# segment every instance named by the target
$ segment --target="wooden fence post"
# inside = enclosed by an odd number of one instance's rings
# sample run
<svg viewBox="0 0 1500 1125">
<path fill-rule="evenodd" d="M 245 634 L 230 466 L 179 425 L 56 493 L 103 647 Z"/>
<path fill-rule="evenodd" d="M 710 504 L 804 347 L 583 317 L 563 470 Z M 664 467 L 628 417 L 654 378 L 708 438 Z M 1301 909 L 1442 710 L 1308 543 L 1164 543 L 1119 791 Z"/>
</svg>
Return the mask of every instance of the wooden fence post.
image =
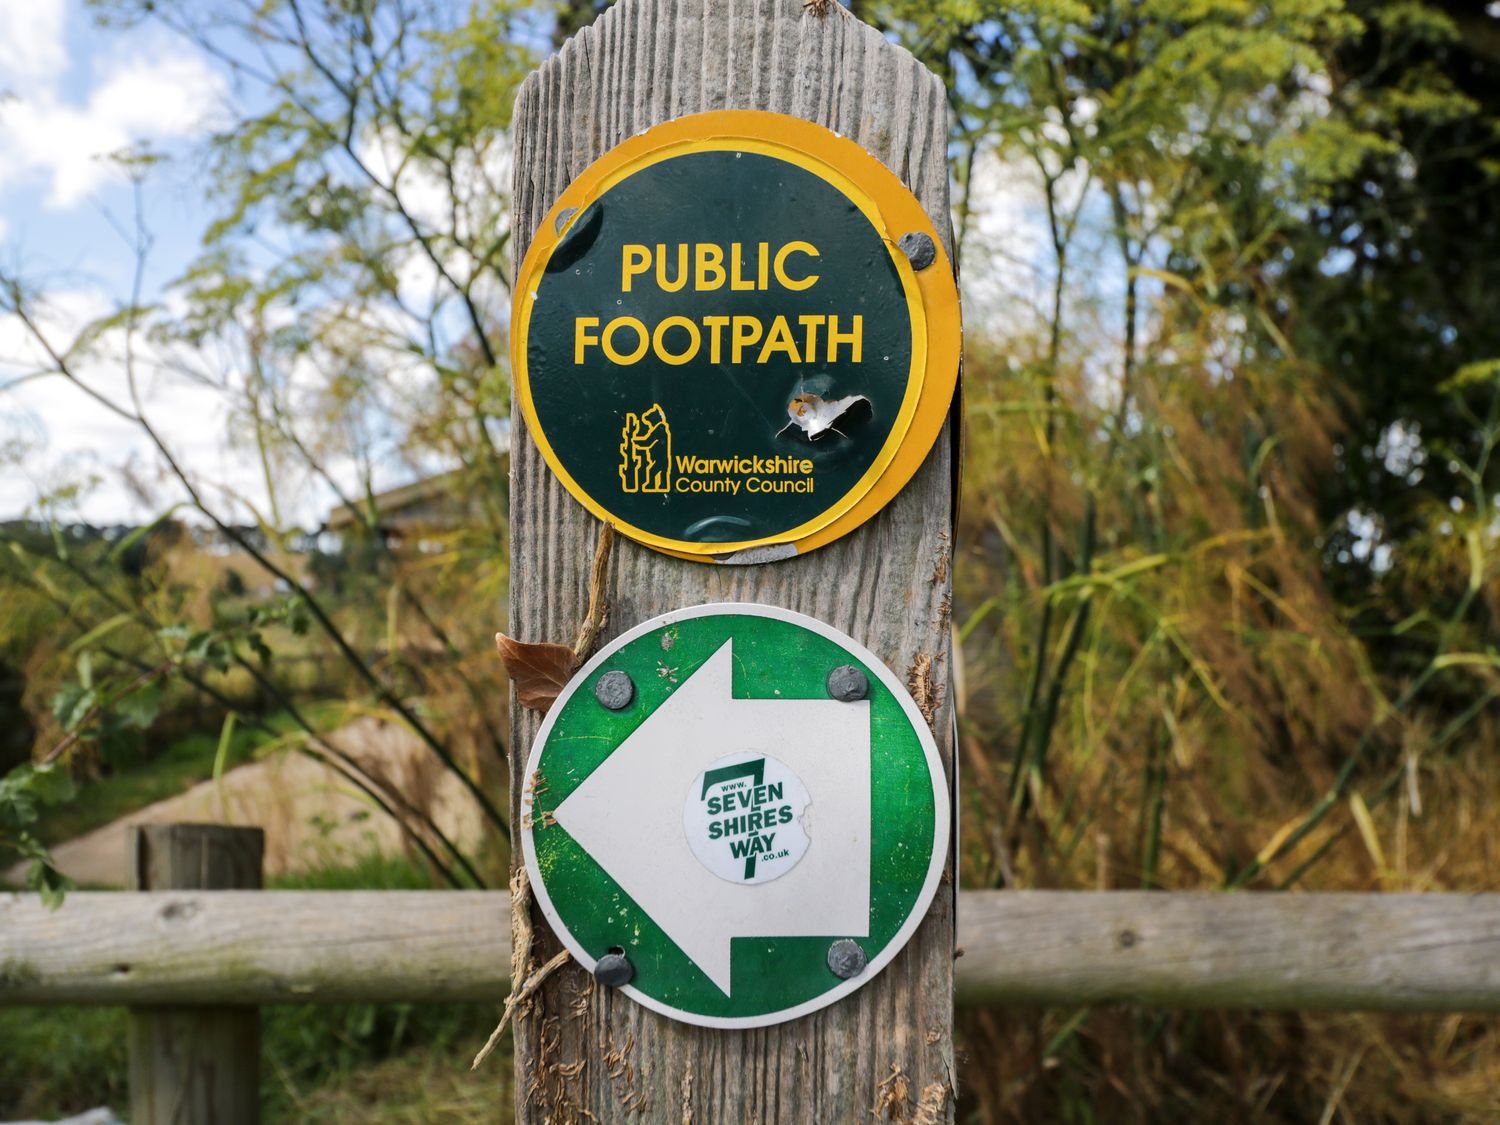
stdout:
<svg viewBox="0 0 1500 1125">
<path fill-rule="evenodd" d="M 644 129 L 685 115 L 724 108 L 773 111 L 816 122 L 861 145 L 906 183 L 946 242 L 950 231 L 945 93 L 941 81 L 910 55 L 837 4 L 792 0 L 622 0 L 568 42 L 524 82 L 515 110 L 513 255 L 519 263 L 554 200 L 594 159 Z M 574 964 L 552 974 L 515 1020 L 517 1121 L 625 1120 L 823 1122 L 868 1120 L 873 1110 L 896 1120 L 951 1121 L 954 900 L 951 868 L 913 940 L 870 984 L 835 1004 L 792 1022 L 751 1030 L 710 1029 L 672 1022 L 601 986 Z M 814 616 L 866 645 L 907 684 L 931 726 L 951 784 L 953 763 L 948 690 L 951 533 L 954 495 L 951 434 L 946 427 L 921 468 L 895 500 L 857 531 L 804 556 L 763 565 L 718 566 L 678 560 L 618 538 L 608 567 L 608 638 L 662 612 L 711 601 L 759 602 Z M 548 469 L 517 408 L 513 415 L 511 633 L 522 641 L 572 641 L 586 615 L 591 561 L 600 527 Z M 517 985 L 561 948 L 533 903 L 523 896 L 516 902 L 516 949 L 530 954 L 512 973 Z M 540 724 L 534 711 L 512 710 L 512 824 L 523 824 L 527 756 Z"/>
<path fill-rule="evenodd" d="M 259 1122 L 260 1016 L 257 1007 L 175 1006 L 132 1007 L 129 1022 L 131 1118 L 133 1125 L 255 1125 Z M 261 829 L 205 825 L 149 825 L 132 827 L 128 852 L 130 889 L 140 891 L 261 890 L 264 835 Z M 169 901 L 162 913 L 196 909 L 187 895 L 180 901 Z"/>
</svg>

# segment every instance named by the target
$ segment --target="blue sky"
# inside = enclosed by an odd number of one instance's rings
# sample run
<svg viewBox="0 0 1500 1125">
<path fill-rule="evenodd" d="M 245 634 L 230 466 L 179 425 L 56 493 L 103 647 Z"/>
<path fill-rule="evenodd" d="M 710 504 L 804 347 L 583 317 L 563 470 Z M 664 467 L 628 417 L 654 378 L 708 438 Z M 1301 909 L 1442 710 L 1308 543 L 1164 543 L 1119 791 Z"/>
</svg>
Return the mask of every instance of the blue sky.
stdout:
<svg viewBox="0 0 1500 1125">
<path fill-rule="evenodd" d="M 243 111 L 255 88 L 236 88 L 226 65 L 160 28 L 96 28 L 84 0 L 0 0 L 0 88 L 11 95 L 0 103 L 0 275 L 19 277 L 39 297 L 40 320 L 59 347 L 73 338 L 81 327 L 128 304 L 136 261 L 133 250 L 135 193 L 113 154 L 143 146 L 170 159 L 154 167 L 140 194 L 153 242 L 144 276 L 143 303 L 180 301 L 169 286 L 192 260 L 211 217 L 204 144 L 216 125 L 232 120 L 230 101 Z M 138 428 L 91 401 L 80 389 L 56 377 L 30 377 L 48 364 L 18 320 L 0 313 L 0 519 L 41 515 L 106 525 L 155 519 L 183 494 L 162 472 L 162 459 Z M 278 502 L 268 503 L 261 462 L 233 430 L 235 395 L 143 362 L 144 414 L 219 509 L 238 521 L 274 511 L 305 528 L 318 525 L 336 499 L 332 489 L 306 473 L 278 481 Z M 117 342 L 110 340 L 74 365 L 86 383 L 118 401 L 127 400 L 127 386 Z M 389 439 L 372 453 L 375 488 L 390 487 L 442 466 L 399 456 Z M 403 200 L 424 221 L 427 209 L 445 207 L 446 194 L 413 172 L 403 179 Z M 401 268 L 415 295 L 431 290 L 430 268 L 415 260 Z M 359 490 L 356 465 L 347 460 L 328 462 L 346 489 Z M 77 499 L 43 510 L 38 499 L 78 486 Z M 369 136 L 360 145 L 379 169 L 390 156 Z M 387 368 L 385 382 L 396 385 L 411 374 Z"/>
<path fill-rule="evenodd" d="M 129 249 L 107 219 L 106 211 L 129 223 L 132 198 L 123 174 L 109 155 L 142 143 L 181 155 L 184 144 L 210 123 L 211 101 L 220 98 L 224 82 L 209 60 L 160 32 L 97 29 L 79 3 L 68 0 L 26 0 L 0 6 L 0 85 L 9 97 L 0 114 L 7 135 L 0 141 L 6 160 L 0 175 L 0 209 L 10 262 L 45 261 L 52 269 L 115 285 L 129 284 Z M 159 178 L 148 201 L 160 253 L 152 264 L 153 280 L 159 282 L 191 252 L 202 213 L 202 192 L 192 184 L 191 163 Z"/>
</svg>

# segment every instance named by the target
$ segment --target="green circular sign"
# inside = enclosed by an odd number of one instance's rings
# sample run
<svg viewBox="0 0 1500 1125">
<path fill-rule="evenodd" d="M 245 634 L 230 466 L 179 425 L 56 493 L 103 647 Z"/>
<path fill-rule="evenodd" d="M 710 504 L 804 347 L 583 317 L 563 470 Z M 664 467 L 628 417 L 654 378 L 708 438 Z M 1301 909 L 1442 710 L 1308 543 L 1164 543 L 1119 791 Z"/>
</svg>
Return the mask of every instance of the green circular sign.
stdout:
<svg viewBox="0 0 1500 1125">
<path fill-rule="evenodd" d="M 945 422 L 957 373 L 959 342 L 957 291 L 940 240 L 918 201 L 889 170 L 854 143 L 801 119 L 753 111 L 716 111 L 673 120 L 621 143 L 589 166 L 564 191 L 528 246 L 513 292 L 511 356 L 517 403 L 537 448 L 565 488 L 589 510 L 631 537 L 659 550 L 704 561 L 767 561 L 813 549 L 859 526 L 895 496 L 923 461 Z"/>
<path fill-rule="evenodd" d="M 926 912 L 946 861 L 950 818 L 948 788 L 932 735 L 909 694 L 887 668 L 862 646 L 821 622 L 776 607 L 720 603 L 673 612 L 646 622 L 613 641 L 575 676 L 549 712 L 529 757 L 521 843 L 534 894 L 565 946 L 590 971 L 608 953 L 624 953 L 634 973 L 622 990 L 654 1011 L 702 1026 L 747 1027 L 774 1024 L 822 1008 L 866 983 L 904 946 Z M 867 687 L 860 698 L 849 698 L 850 667 Z M 828 678 L 844 668 L 832 693 Z M 621 673 L 634 691 L 621 691 Z"/>
<path fill-rule="evenodd" d="M 833 499 L 848 494 L 872 468 L 902 409 L 911 363 L 912 336 L 905 292 L 887 245 L 866 216 L 830 182 L 784 159 L 753 152 L 687 152 L 635 172 L 578 215 L 538 280 L 527 344 L 534 414 L 567 472 L 585 493 L 606 498 L 622 520 L 660 539 L 718 543 L 762 540 L 814 521 Z M 800 425 L 788 410 L 795 399 L 809 408 Z"/>
</svg>

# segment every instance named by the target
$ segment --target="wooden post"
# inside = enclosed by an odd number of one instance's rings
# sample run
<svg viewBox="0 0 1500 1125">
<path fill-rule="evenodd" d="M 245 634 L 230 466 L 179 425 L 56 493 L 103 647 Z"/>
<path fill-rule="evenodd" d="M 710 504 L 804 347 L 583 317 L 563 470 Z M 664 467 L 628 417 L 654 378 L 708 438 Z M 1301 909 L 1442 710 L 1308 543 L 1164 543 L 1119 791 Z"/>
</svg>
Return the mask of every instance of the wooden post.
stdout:
<svg viewBox="0 0 1500 1125">
<path fill-rule="evenodd" d="M 260 1012 L 254 1007 L 159 1006 L 131 1008 L 129 1025 L 131 1114 L 132 1125 L 258 1125 Z M 129 886 L 137 891 L 261 889 L 264 836 L 261 829 L 203 825 L 145 825 L 131 828 Z M 160 910 L 161 920 L 169 924 L 197 908 L 188 894 L 168 901 Z"/>
<path fill-rule="evenodd" d="M 717 109 L 760 109 L 806 118 L 857 142 L 891 169 L 917 197 L 939 232 L 950 231 L 943 84 L 914 58 L 837 5 L 790 0 L 623 0 L 571 39 L 524 83 L 515 110 L 513 253 L 518 263 L 558 194 L 596 157 L 648 127 L 685 115 Z M 795 1122 L 866 1120 L 875 1108 L 894 1118 L 944 1122 L 953 1116 L 952 1036 L 954 899 L 951 870 L 910 945 L 872 982 L 838 1003 L 796 1021 L 751 1031 L 714 1030 L 674 1023 L 595 983 L 575 965 L 552 974 L 515 1021 L 517 1121 L 644 1120 Z M 763 565 L 719 566 L 681 561 L 616 538 L 607 580 L 609 637 L 664 611 L 714 601 L 760 602 L 813 615 L 865 644 L 907 683 L 930 723 L 952 783 L 949 612 L 954 489 L 950 432 L 945 430 L 915 478 L 882 513 L 852 534 L 800 558 Z M 513 414 L 511 633 L 522 640 L 572 642 L 586 613 L 591 557 L 601 527 L 549 472 L 518 411 Z M 540 723 L 536 713 L 512 708 L 512 824 L 521 824 L 525 762 Z M 515 967 L 517 984 L 561 948 L 533 903 L 517 901 L 517 932 L 536 931 L 527 964 Z"/>
</svg>

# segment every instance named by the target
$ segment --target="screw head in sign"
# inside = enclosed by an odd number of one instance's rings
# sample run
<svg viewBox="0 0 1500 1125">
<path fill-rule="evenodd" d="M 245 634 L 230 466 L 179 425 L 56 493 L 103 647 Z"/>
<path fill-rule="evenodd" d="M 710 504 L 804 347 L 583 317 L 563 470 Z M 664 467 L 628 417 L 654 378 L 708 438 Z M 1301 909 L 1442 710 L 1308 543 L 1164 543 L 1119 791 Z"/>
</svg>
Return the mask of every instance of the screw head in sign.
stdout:
<svg viewBox="0 0 1500 1125">
<path fill-rule="evenodd" d="M 827 689 L 830 697 L 843 702 L 853 702 L 866 699 L 869 691 L 868 678 L 860 669 L 852 665 L 841 665 L 830 672 L 827 681 Z"/>
<path fill-rule="evenodd" d="M 622 710 L 630 705 L 635 695 L 634 683 L 628 674 L 619 670 L 613 670 L 606 673 L 597 681 L 594 689 L 596 697 L 603 706 L 612 711 Z"/>
<path fill-rule="evenodd" d="M 617 949 L 613 949 L 600 958 L 594 967 L 593 974 L 596 980 L 608 987 L 617 988 L 628 984 L 634 977 L 633 966 L 623 952 Z"/>
<path fill-rule="evenodd" d="M 930 236 L 924 232 L 911 232 L 902 236 L 897 243 L 907 257 L 914 270 L 921 271 L 932 265 L 936 258 L 935 244 Z"/>
<path fill-rule="evenodd" d="M 865 970 L 867 963 L 867 957 L 864 950 L 857 942 L 846 938 L 833 942 L 828 951 L 827 962 L 830 970 L 841 979 L 849 979 L 857 976 Z"/>
</svg>

